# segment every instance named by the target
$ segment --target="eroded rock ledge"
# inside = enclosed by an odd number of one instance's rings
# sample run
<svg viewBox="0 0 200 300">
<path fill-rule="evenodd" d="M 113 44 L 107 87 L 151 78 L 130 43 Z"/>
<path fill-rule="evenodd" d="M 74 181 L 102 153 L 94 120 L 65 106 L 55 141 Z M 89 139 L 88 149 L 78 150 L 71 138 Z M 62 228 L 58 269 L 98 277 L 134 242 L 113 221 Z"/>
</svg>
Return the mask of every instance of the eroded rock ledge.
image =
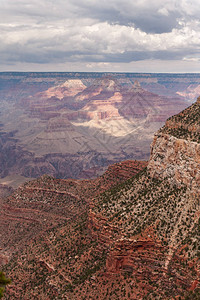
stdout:
<svg viewBox="0 0 200 300">
<path fill-rule="evenodd" d="M 200 144 L 195 142 L 184 140 L 186 139 L 179 139 L 173 136 L 166 134 L 157 134 L 154 138 L 151 148 L 151 155 L 149 163 L 147 167 L 152 177 L 161 178 L 168 178 L 170 183 L 179 185 L 182 183 L 186 184 L 191 190 L 195 192 L 199 190 L 200 182 Z"/>
</svg>

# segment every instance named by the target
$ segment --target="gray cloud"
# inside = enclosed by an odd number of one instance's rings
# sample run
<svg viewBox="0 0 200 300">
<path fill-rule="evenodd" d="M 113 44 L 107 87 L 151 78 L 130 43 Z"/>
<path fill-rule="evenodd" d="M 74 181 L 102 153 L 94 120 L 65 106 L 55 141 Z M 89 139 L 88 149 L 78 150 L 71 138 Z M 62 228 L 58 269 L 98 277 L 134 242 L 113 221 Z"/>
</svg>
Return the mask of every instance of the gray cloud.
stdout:
<svg viewBox="0 0 200 300">
<path fill-rule="evenodd" d="M 82 62 L 89 63 L 127 63 L 148 60 L 174 60 L 187 61 L 198 60 L 200 48 L 200 23 L 199 18 L 200 10 L 198 0 L 191 1 L 187 0 L 165 0 L 155 0 L 151 2 L 146 0 L 109 0 L 101 0 L 101 2 L 94 0 L 59 0 L 55 1 L 49 0 L 22 0 L 6 1 L 0 0 L 0 65 L 23 63 L 39 64 L 74 63 Z"/>
<path fill-rule="evenodd" d="M 178 20 L 181 16 L 181 13 L 173 6 L 169 9 L 162 9 L 163 2 L 159 1 L 154 1 L 153 3 L 150 1 L 120 1 L 116 0 L 96 2 L 97 1 L 85 1 L 82 3 L 76 0 L 75 4 L 80 4 L 82 9 L 81 12 L 81 16 L 89 15 L 89 16 L 97 19 L 100 21 L 105 21 L 111 24 L 118 24 L 128 26 L 134 26 L 148 33 L 159 33 L 170 32 L 174 28 L 178 26 Z"/>
</svg>

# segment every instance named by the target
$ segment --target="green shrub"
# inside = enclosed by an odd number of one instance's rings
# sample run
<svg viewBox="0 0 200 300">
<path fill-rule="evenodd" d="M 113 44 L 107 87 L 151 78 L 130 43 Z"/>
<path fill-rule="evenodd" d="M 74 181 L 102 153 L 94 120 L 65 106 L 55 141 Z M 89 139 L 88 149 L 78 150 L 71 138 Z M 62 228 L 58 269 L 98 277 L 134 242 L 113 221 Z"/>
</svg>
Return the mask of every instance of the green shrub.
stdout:
<svg viewBox="0 0 200 300">
<path fill-rule="evenodd" d="M 1 270 L 0 273 L 0 298 L 4 297 L 3 296 L 3 294 L 5 286 L 11 282 L 11 280 L 5 277 L 5 275 Z"/>
</svg>

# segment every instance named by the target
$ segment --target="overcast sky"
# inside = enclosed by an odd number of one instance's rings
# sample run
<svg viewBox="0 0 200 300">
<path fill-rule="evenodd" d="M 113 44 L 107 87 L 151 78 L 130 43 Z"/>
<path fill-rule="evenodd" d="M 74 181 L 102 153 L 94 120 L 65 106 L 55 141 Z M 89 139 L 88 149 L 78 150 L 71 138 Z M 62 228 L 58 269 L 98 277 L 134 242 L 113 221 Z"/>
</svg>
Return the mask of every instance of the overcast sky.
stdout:
<svg viewBox="0 0 200 300">
<path fill-rule="evenodd" d="M 0 71 L 103 71 L 126 72 L 200 72 L 200 0 L 76 0 L 0 0 Z"/>
</svg>

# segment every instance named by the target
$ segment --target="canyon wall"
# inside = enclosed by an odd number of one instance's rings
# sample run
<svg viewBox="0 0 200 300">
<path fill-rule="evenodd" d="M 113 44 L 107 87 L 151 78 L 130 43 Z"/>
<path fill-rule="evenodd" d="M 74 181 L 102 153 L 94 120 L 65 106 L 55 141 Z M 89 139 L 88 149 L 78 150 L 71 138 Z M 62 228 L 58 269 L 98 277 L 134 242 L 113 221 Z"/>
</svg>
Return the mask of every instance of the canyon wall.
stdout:
<svg viewBox="0 0 200 300">
<path fill-rule="evenodd" d="M 160 129 L 154 138 L 151 148 L 151 157 L 148 166 L 151 176 L 162 179 L 167 178 L 170 183 L 179 185 L 183 183 L 193 192 L 199 193 L 200 179 L 200 128 L 199 124 L 200 110 L 200 96 L 195 103 L 180 113 L 168 119 L 164 127 Z"/>
<path fill-rule="evenodd" d="M 167 178 L 173 184 L 179 185 L 182 183 L 186 184 L 191 190 L 197 190 L 200 185 L 200 144 L 195 142 L 190 141 L 183 139 L 179 139 L 173 136 L 166 134 L 157 134 L 154 138 L 152 145 L 150 161 L 149 160 L 148 169 L 152 177 L 155 177 L 160 179 Z"/>
</svg>

